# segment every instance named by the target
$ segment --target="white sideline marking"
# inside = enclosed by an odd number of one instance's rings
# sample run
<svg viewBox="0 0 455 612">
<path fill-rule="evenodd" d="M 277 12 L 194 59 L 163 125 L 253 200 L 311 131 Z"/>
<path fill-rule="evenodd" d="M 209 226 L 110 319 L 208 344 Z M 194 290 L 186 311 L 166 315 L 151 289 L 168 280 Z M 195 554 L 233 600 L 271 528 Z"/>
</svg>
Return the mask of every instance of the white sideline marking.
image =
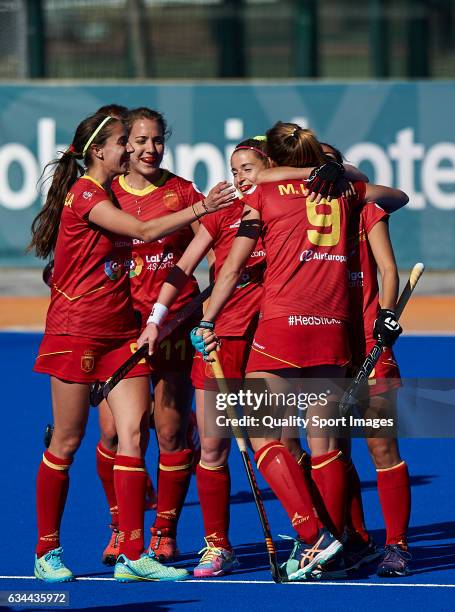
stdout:
<svg viewBox="0 0 455 612">
<path fill-rule="evenodd" d="M 372 587 L 378 587 L 431 588 L 455 588 L 455 584 L 437 584 L 415 583 L 394 583 L 371 582 L 367 583 L 357 582 L 325 581 L 317 582 L 307 581 L 309 582 L 291 582 L 283 584 L 314 586 L 335 586 Z M 193 583 L 216 584 L 262 584 L 274 585 L 275 583 L 270 580 L 229 580 L 213 579 L 194 579 L 183 581 L 172 582 L 173 585 L 182 583 L 189 584 Z M 115 578 L 93 577 L 76 577 L 76 581 L 111 581 L 115 582 Z M 35 576 L 4 576 L 0 575 L 0 579 L 4 579 L 27 580 L 31 579 L 35 580 Z M 70 583 L 61 583 L 63 585 Z"/>
</svg>

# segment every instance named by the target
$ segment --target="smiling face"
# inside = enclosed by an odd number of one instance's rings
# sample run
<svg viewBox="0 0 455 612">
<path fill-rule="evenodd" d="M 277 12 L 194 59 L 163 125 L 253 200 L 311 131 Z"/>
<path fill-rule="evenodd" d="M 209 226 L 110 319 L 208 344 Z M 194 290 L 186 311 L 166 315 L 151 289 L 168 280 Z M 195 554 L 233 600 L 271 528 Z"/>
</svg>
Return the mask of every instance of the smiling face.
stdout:
<svg viewBox="0 0 455 612">
<path fill-rule="evenodd" d="M 136 173 L 146 177 L 155 175 L 161 164 L 164 152 L 165 144 L 165 140 L 161 125 L 158 121 L 145 118 L 139 118 L 132 124 L 129 136 L 129 140 L 134 150 L 130 159 L 130 173 Z"/>
<path fill-rule="evenodd" d="M 252 150 L 248 149 L 238 149 L 231 155 L 231 170 L 233 177 L 235 186 L 239 191 L 244 192 L 246 191 L 256 184 L 257 177 L 260 171 L 269 168 L 268 159 Z"/>
<path fill-rule="evenodd" d="M 98 148 L 102 155 L 103 163 L 111 175 L 120 174 L 126 171 L 130 157 L 130 153 L 132 153 L 133 149 L 128 141 L 127 128 L 119 121 L 115 121 L 112 126 L 110 135 L 102 146 Z"/>
</svg>

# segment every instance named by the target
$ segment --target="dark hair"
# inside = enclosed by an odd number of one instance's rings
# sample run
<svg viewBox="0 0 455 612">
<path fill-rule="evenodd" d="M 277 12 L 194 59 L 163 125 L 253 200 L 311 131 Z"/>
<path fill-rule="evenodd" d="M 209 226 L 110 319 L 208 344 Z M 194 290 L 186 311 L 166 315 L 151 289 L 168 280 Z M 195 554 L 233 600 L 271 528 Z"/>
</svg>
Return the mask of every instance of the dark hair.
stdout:
<svg viewBox="0 0 455 612">
<path fill-rule="evenodd" d="M 234 153 L 238 150 L 249 149 L 263 161 L 268 158 L 267 149 L 267 142 L 265 137 L 252 137 L 244 140 L 238 144 L 236 146 L 233 152 Z"/>
<path fill-rule="evenodd" d="M 71 145 L 59 158 L 46 165 L 39 181 L 42 186 L 49 171 L 53 171 L 52 182 L 48 191 L 45 204 L 32 223 L 32 239 L 26 250 L 34 249 L 37 256 L 41 258 L 47 258 L 54 249 L 57 239 L 60 220 L 66 196 L 71 187 L 84 172 L 77 160 L 84 160 L 85 167 L 89 165 L 92 157 L 91 144 L 102 146 L 111 134 L 113 126 L 120 120 L 113 118 L 104 125 L 94 138 L 84 155 L 83 151 L 90 138 L 106 117 L 105 115 L 97 113 L 85 119 L 78 125 Z"/>
<path fill-rule="evenodd" d="M 266 132 L 267 140 L 267 151 L 270 158 L 279 166 L 305 167 L 310 166 L 318 166 L 322 164 L 326 161 L 320 144 L 315 135 L 311 130 L 301 128 L 298 124 L 292 123 L 284 123 L 280 121 Z"/>
<path fill-rule="evenodd" d="M 100 107 L 96 112 L 96 114 L 108 115 L 117 119 L 124 121 L 126 121 L 128 114 L 128 108 L 122 105 L 114 104 L 110 104 Z"/>
<path fill-rule="evenodd" d="M 167 139 L 170 135 L 170 131 L 168 128 L 167 122 L 163 114 L 147 107 L 140 107 L 133 109 L 129 110 L 125 122 L 130 133 L 134 122 L 139 119 L 148 119 L 156 122 L 160 125 L 164 138 Z"/>
<path fill-rule="evenodd" d="M 321 142 L 321 146 L 324 150 L 324 147 L 330 149 L 330 152 L 323 152 L 326 157 L 334 158 L 336 162 L 340 163 L 338 164 L 343 164 L 344 159 L 342 154 L 337 148 L 330 144 Z"/>
</svg>

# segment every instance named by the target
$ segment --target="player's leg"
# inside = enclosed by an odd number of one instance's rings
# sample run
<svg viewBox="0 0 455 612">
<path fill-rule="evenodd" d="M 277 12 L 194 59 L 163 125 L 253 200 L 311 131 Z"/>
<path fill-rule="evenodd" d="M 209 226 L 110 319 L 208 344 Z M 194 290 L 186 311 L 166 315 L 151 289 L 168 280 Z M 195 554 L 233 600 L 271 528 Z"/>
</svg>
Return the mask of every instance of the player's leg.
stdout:
<svg viewBox="0 0 455 612">
<path fill-rule="evenodd" d="M 62 549 L 60 545 L 60 525 L 66 501 L 69 484 L 69 468 L 83 437 L 88 416 L 89 406 L 89 388 L 88 384 L 67 383 L 51 375 L 51 384 L 54 427 L 54 431 L 50 445 L 43 455 L 43 459 L 39 467 L 37 479 L 37 506 L 38 540 L 35 561 L 35 577 L 50 582 L 59 582 L 73 579 L 73 574 L 62 563 Z"/>
<path fill-rule="evenodd" d="M 187 438 L 188 418 L 193 396 L 193 390 L 188 372 L 164 372 L 154 372 L 155 409 L 154 413 L 155 429 L 160 452 L 159 456 L 157 496 L 157 512 L 154 524 L 151 529 L 151 538 L 149 549 L 154 551 L 158 558 L 163 561 L 172 561 L 178 553 L 176 541 L 177 525 L 187 492 L 193 468 L 193 453 L 187 446 Z"/>
<path fill-rule="evenodd" d="M 98 416 L 100 432 L 100 438 L 96 450 L 96 463 L 97 473 L 101 481 L 108 505 L 111 518 L 110 524 L 111 534 L 109 542 L 103 552 L 102 558 L 102 562 L 107 565 L 114 565 L 119 552 L 118 506 L 115 493 L 114 478 L 114 466 L 118 439 L 113 416 L 106 400 L 103 400 L 98 407 Z"/>
<path fill-rule="evenodd" d="M 144 535 L 143 531 L 145 490 L 147 481 L 147 475 L 144 462 L 145 440 L 148 440 L 150 401 L 149 376 L 140 376 L 122 380 L 109 395 L 108 403 L 113 415 L 118 435 L 118 447 L 114 469 L 114 479 L 119 511 L 120 553 L 115 568 L 115 578 L 120 581 L 147 580 L 183 580 L 187 575 L 186 571 L 162 566 L 154 557 L 143 553 L 144 549 Z"/>
<path fill-rule="evenodd" d="M 201 550 L 202 556 L 193 574 L 198 577 L 209 577 L 222 575 L 228 573 L 238 564 L 229 537 L 230 509 L 229 505 L 230 489 L 230 476 L 228 462 L 228 458 L 230 447 L 230 439 L 210 436 L 210 427 L 206 430 L 207 421 L 214 416 L 215 401 L 214 392 L 196 388 L 196 407 L 199 433 L 201 442 L 201 458 L 196 470 L 196 478 L 200 505 L 203 518 L 206 546 Z"/>
<path fill-rule="evenodd" d="M 342 548 L 341 544 L 321 523 L 314 507 L 312 498 L 303 473 L 296 460 L 281 442 L 278 434 L 277 439 L 252 437 L 251 444 L 255 453 L 255 459 L 258 469 L 281 503 L 286 511 L 297 535 L 291 555 L 284 567 L 287 577 L 291 580 L 305 579 L 317 565 L 323 565 L 335 556 Z M 247 373 L 247 379 L 260 378 L 266 380 L 268 389 L 274 393 L 284 393 L 288 388 L 285 378 L 295 377 L 297 371 L 291 367 L 274 372 L 266 371 L 259 371 Z"/>
<path fill-rule="evenodd" d="M 386 540 L 384 557 L 379 563 L 377 573 L 382 576 L 401 576 L 409 574 L 409 565 L 410 555 L 408 551 L 407 536 L 411 505 L 411 493 L 408 469 L 406 463 L 401 458 L 396 438 L 372 438 L 367 439 L 368 447 L 377 472 L 377 480 L 378 492 L 386 529 Z M 391 407 L 396 405 L 396 390 L 392 390 L 384 394 L 376 396 L 370 398 L 370 409 L 377 415 L 390 415 Z"/>
</svg>

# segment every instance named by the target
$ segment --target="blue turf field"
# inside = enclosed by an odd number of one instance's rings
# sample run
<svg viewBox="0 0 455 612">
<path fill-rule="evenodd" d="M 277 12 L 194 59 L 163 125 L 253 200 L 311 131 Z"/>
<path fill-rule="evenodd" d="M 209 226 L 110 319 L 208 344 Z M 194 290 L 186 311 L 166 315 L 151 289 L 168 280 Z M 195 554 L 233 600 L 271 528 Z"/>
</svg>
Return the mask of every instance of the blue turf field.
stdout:
<svg viewBox="0 0 455 612">
<path fill-rule="evenodd" d="M 239 610 L 305 610 L 309 612 L 372 609 L 381 607 L 385 610 L 451 610 L 455 608 L 455 517 L 453 508 L 455 482 L 452 440 L 404 440 L 401 445 L 403 455 L 408 462 L 413 484 L 413 504 L 410 533 L 414 575 L 398 580 L 378 580 L 372 570 L 363 572 L 359 579 L 333 583 L 278 585 L 272 583 L 268 572 L 258 519 L 236 449 L 231 456 L 232 488 L 232 538 L 242 565 L 236 573 L 215 581 L 193 581 L 175 584 L 117 584 L 111 580 L 112 572 L 99 562 L 100 555 L 109 535 L 107 525 L 109 518 L 101 487 L 95 473 L 95 449 L 97 437 L 96 411 L 93 409 L 85 439 L 71 471 L 71 487 L 62 529 L 66 563 L 82 580 L 63 587 L 70 593 L 71 609 L 95 609 L 99 612 L 120 612 L 148 610 Z M 31 372 L 40 336 L 35 334 L 2 333 L 0 337 L 0 356 L 4 380 L 0 483 L 1 525 L 0 590 L 50 590 L 32 578 L 35 535 L 34 484 L 36 471 L 43 448 L 42 436 L 45 423 L 51 420 L 48 378 Z M 455 337 L 409 337 L 400 338 L 396 352 L 404 376 L 453 377 L 453 359 L 449 353 L 455 349 Z M 368 526 L 379 544 L 383 541 L 384 533 L 375 486 L 375 473 L 367 456 L 363 440 L 354 442 L 354 458 L 363 483 L 364 501 Z M 183 566 L 191 568 L 203 543 L 202 523 L 193 480 L 180 524 L 179 539 Z M 290 533 L 287 517 L 262 480 L 259 480 L 274 536 L 279 533 Z M 289 545 L 277 539 L 281 557 L 285 558 Z M 153 449 L 147 462 L 153 475 L 155 453 Z M 146 528 L 151 523 L 152 515 L 146 516 Z"/>
</svg>

